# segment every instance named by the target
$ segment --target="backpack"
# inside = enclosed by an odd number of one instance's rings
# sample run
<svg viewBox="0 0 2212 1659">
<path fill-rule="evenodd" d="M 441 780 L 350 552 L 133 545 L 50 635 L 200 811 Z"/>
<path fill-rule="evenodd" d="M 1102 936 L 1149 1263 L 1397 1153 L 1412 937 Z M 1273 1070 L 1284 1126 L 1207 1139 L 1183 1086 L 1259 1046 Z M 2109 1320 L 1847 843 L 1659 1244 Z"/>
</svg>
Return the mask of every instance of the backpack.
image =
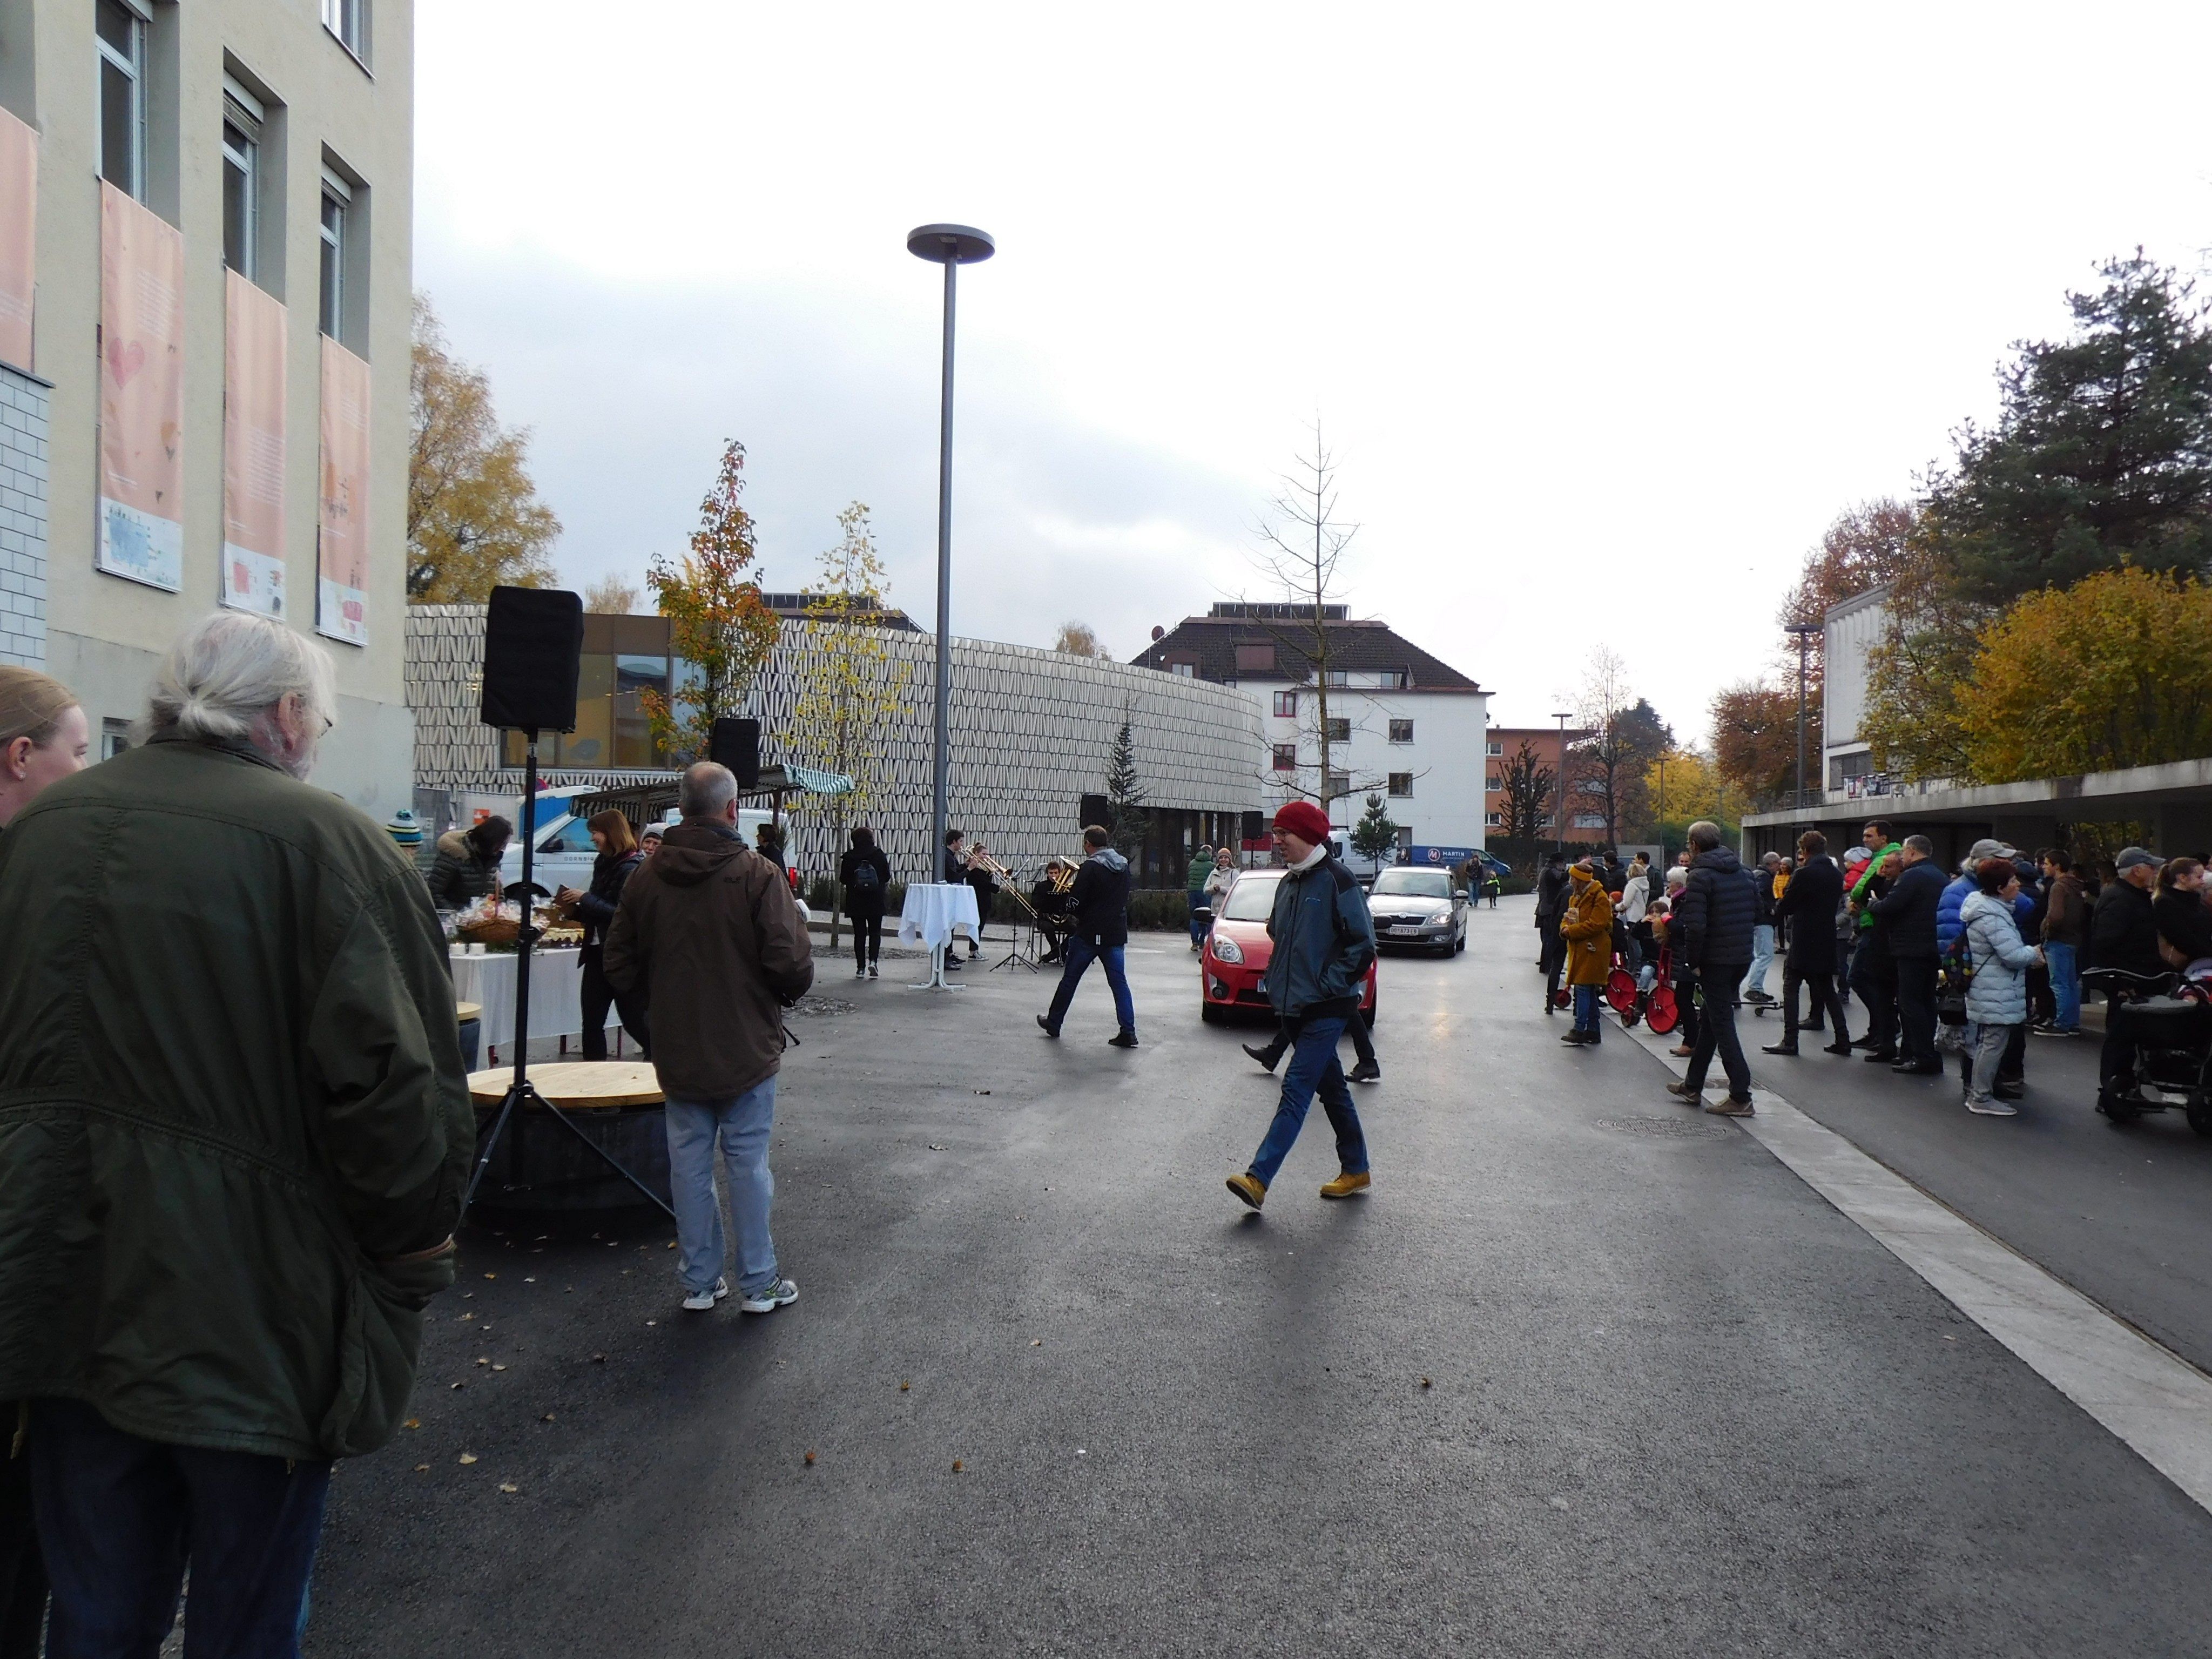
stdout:
<svg viewBox="0 0 2212 1659">
<path fill-rule="evenodd" d="M 872 860 L 864 859 L 855 866 L 848 885 L 853 896 L 868 898 L 876 897 L 881 892 L 881 878 Z"/>
</svg>

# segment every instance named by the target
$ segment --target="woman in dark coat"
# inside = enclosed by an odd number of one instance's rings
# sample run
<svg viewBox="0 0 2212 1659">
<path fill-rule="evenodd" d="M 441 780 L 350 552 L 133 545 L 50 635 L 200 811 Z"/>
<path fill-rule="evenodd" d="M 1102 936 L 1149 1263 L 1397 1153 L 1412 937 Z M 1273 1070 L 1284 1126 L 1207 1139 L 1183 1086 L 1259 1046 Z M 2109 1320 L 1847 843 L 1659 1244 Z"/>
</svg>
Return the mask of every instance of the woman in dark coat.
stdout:
<svg viewBox="0 0 2212 1659">
<path fill-rule="evenodd" d="M 2153 908 L 2160 939 L 2184 964 L 2212 957 L 2212 911 L 2204 903 L 2205 866 L 2194 858 L 2179 857 L 2167 860 L 2160 872 Z"/>
<path fill-rule="evenodd" d="M 1845 1007 L 1838 983 L 1835 919 L 1843 900 L 1844 879 L 1840 869 L 1826 855 L 1826 842 L 1820 832 L 1808 831 L 1800 837 L 1798 865 L 1774 911 L 1775 926 L 1789 927 L 1789 939 L 1784 961 L 1784 1029 L 1781 1042 L 1764 1048 L 1771 1054 L 1794 1056 L 1797 1054 L 1799 985 L 1809 988 L 1815 1018 L 1825 1010 L 1832 1041 L 1825 1051 L 1844 1056 L 1850 1052 Z"/>
<path fill-rule="evenodd" d="M 427 879 L 434 903 L 440 911 L 460 911 L 500 889 L 501 862 L 513 832 L 511 824 L 502 817 L 490 816 L 465 830 L 449 831 L 438 838 L 433 867 Z"/>
<path fill-rule="evenodd" d="M 838 878 L 845 898 L 845 909 L 854 926 L 855 976 L 876 977 L 890 872 L 886 856 L 876 845 L 871 829 L 859 826 L 850 832 L 851 848 L 841 858 Z"/>
<path fill-rule="evenodd" d="M 611 1003 L 642 1059 L 649 1058 L 648 1028 L 641 997 L 617 994 L 604 974 L 602 959 L 605 940 L 629 878 L 645 861 L 626 816 L 612 808 L 591 817 L 586 825 L 598 852 L 588 891 L 563 887 L 556 896 L 562 902 L 573 904 L 586 933 L 580 959 L 583 1059 L 588 1061 L 608 1058 L 605 1029 Z"/>
</svg>

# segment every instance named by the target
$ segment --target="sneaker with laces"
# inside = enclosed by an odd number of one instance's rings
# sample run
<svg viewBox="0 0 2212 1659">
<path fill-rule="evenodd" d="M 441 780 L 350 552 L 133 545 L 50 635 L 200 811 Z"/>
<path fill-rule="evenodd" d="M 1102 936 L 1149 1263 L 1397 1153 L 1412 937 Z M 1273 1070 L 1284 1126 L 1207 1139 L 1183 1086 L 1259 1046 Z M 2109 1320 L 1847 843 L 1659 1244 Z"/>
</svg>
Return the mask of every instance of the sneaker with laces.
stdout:
<svg viewBox="0 0 2212 1659">
<path fill-rule="evenodd" d="M 726 1278 L 719 1278 L 709 1290 L 693 1291 L 684 1299 L 682 1305 L 686 1311 L 707 1311 L 730 1294 L 730 1289 Z"/>
<path fill-rule="evenodd" d="M 1977 1102 L 1970 1097 L 1966 1102 L 1968 1111 L 1977 1115 L 2005 1117 L 2018 1115 L 2016 1108 L 2002 1099 L 1993 1097 L 1988 1100 Z"/>
<path fill-rule="evenodd" d="M 799 1293 L 795 1282 L 788 1279 L 779 1279 L 758 1291 L 744 1293 L 740 1302 L 741 1311 L 764 1315 L 796 1300 Z"/>
</svg>

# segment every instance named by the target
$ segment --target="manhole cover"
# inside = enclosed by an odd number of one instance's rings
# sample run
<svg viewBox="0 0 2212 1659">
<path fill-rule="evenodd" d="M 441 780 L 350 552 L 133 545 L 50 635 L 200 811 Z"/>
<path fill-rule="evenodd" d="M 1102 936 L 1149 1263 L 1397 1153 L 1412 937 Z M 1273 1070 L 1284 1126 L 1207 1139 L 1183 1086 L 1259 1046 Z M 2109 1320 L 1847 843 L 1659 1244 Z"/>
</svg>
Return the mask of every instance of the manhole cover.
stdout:
<svg viewBox="0 0 2212 1659">
<path fill-rule="evenodd" d="M 1595 1121 L 1599 1127 L 1632 1134 L 1668 1139 L 1697 1139 L 1724 1136 L 1729 1133 L 1725 1125 L 1684 1116 L 1638 1116 L 1622 1118 L 1601 1118 Z"/>
<path fill-rule="evenodd" d="M 792 1006 L 791 1012 L 802 1016 L 831 1016 L 847 1014 L 856 1011 L 858 1005 L 853 1001 L 810 995 L 803 998 Z"/>
</svg>

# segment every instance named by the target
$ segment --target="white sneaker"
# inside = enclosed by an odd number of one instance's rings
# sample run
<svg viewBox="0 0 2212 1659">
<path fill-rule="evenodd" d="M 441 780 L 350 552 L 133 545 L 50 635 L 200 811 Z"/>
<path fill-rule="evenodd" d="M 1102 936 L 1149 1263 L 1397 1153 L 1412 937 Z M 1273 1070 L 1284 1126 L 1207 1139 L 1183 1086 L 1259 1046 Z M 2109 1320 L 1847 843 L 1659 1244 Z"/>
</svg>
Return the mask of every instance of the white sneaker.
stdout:
<svg viewBox="0 0 2212 1659">
<path fill-rule="evenodd" d="M 788 1279 L 781 1279 L 757 1292 L 747 1293 L 740 1299 L 741 1310 L 747 1313 L 769 1313 L 796 1300 L 799 1293 L 796 1283 Z"/>
<path fill-rule="evenodd" d="M 2017 1109 L 2009 1103 L 1993 1097 L 1986 1102 L 1977 1102 L 1970 1098 L 1966 1103 L 1968 1110 L 1977 1115 L 2006 1117 L 2017 1115 Z"/>
<path fill-rule="evenodd" d="M 710 1290 L 694 1292 L 685 1297 L 682 1304 L 683 1309 L 691 1311 L 707 1311 L 730 1294 L 730 1289 L 726 1278 L 719 1278 Z"/>
</svg>

